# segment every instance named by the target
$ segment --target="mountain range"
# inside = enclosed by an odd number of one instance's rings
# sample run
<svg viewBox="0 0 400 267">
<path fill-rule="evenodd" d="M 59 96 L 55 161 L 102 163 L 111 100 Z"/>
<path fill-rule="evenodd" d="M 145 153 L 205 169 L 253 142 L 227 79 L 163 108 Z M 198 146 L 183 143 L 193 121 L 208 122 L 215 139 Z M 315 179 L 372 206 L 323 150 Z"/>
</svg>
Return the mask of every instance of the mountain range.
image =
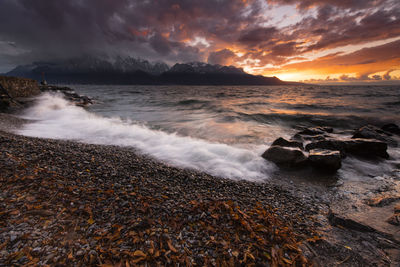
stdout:
<svg viewBox="0 0 400 267">
<path fill-rule="evenodd" d="M 277 77 L 266 77 L 259 75 L 253 75 L 246 73 L 243 69 L 232 66 L 228 66 L 214 65 L 200 62 L 182 63 L 178 63 L 170 67 L 166 64 L 162 62 L 158 62 L 152 63 L 146 60 L 130 57 L 121 57 L 119 56 L 112 60 L 103 59 L 90 56 L 88 56 L 60 61 L 48 62 L 35 62 L 31 64 L 19 66 L 4 75 L 11 76 L 30 78 L 40 81 L 45 78 L 48 83 L 57 84 L 63 83 L 64 84 L 74 83 L 85 84 L 127 84 L 150 85 L 290 85 L 298 83 L 280 81 Z"/>
</svg>

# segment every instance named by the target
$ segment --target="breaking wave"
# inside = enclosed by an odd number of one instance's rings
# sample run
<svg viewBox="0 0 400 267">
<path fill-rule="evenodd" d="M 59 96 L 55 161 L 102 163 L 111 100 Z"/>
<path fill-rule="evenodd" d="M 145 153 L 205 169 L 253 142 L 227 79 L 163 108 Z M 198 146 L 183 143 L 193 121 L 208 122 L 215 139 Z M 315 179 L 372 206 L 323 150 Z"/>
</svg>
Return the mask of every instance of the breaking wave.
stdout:
<svg viewBox="0 0 400 267">
<path fill-rule="evenodd" d="M 152 129 L 142 124 L 127 120 L 123 120 L 119 117 L 105 117 L 89 112 L 83 108 L 75 106 L 59 95 L 49 94 L 44 94 L 37 98 L 37 103 L 26 111 L 22 117 L 33 121 L 25 125 L 17 132 L 22 135 L 45 138 L 75 140 L 86 143 L 132 147 L 163 161 L 179 167 L 190 168 L 206 172 L 213 175 L 236 179 L 243 179 L 255 181 L 265 180 L 275 168 L 272 164 L 259 157 L 265 147 L 248 144 L 246 148 L 208 141 Z"/>
</svg>

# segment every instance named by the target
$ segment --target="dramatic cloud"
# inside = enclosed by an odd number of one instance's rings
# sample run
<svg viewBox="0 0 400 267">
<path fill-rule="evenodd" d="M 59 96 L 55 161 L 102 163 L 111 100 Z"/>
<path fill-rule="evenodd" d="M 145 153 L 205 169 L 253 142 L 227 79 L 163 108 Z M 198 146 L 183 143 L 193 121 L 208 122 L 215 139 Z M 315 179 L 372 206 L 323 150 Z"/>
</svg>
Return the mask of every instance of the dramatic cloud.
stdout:
<svg viewBox="0 0 400 267">
<path fill-rule="evenodd" d="M 392 71 L 397 76 L 399 56 L 396 52 L 390 60 L 386 54 L 383 45 L 400 39 L 400 3 L 396 0 L 342 0 L 206 0 L 202 1 L 180 0 L 160 0 L 156 1 L 134 0 L 73 0 L 65 1 L 43 0 L 0 0 L 0 72 L 8 70 L 18 64 L 29 63 L 34 60 L 51 60 L 90 54 L 100 56 L 130 55 L 154 61 L 164 61 L 171 65 L 176 62 L 199 61 L 207 61 L 214 64 L 235 65 L 251 72 L 265 75 L 286 73 L 290 70 L 323 68 L 323 72 L 329 73 L 329 66 L 323 65 L 329 53 L 330 60 L 344 60 L 345 66 L 340 74 L 360 73 L 369 75 L 383 70 L 389 78 Z M 385 54 L 382 58 L 367 55 L 364 59 L 360 56 L 352 61 L 345 55 L 360 52 L 374 47 L 377 55 Z M 338 73 L 337 67 L 333 67 L 330 73 Z M 340 63 L 335 61 L 334 66 Z"/>
<path fill-rule="evenodd" d="M 208 63 L 213 64 L 228 65 L 228 66 L 233 64 L 234 63 L 234 59 L 237 57 L 235 53 L 228 49 L 224 49 L 219 51 L 213 52 L 211 52 L 208 58 Z"/>
</svg>

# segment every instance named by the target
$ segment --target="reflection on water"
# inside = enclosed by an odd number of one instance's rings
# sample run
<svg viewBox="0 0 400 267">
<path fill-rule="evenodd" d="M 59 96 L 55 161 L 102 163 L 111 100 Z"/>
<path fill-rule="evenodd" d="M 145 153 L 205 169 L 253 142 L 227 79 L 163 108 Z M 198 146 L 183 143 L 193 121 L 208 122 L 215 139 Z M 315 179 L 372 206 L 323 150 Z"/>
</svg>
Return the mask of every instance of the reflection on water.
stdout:
<svg viewBox="0 0 400 267">
<path fill-rule="evenodd" d="M 386 122 L 399 122 L 400 100 L 400 86 L 240 86 L 99 86 L 72 86 L 79 92 L 98 99 L 98 103 L 89 109 L 106 117 L 115 116 L 143 123 L 154 129 L 158 129 L 168 132 L 176 132 L 184 136 L 189 136 L 222 143 L 239 144 L 245 143 L 262 144 L 280 136 L 291 136 L 294 127 L 300 125 L 306 126 L 323 125 L 346 129 L 352 129 L 368 123 L 377 124 L 382 124 Z"/>
<path fill-rule="evenodd" d="M 285 174 L 272 163 L 265 160 L 260 156 L 272 141 L 278 137 L 289 138 L 298 130 L 298 126 L 331 126 L 338 130 L 350 130 L 368 123 L 379 125 L 388 122 L 399 123 L 399 105 L 387 103 L 400 102 L 399 87 L 320 87 L 316 86 L 278 87 L 256 87 L 162 86 L 75 86 L 77 92 L 87 95 L 97 100 L 96 104 L 85 109 L 71 105 L 59 96 L 46 94 L 38 98 L 38 103 L 26 111 L 24 118 L 35 120 L 23 127 L 19 132 L 24 135 L 50 138 L 71 139 L 89 143 L 134 147 L 149 155 L 180 167 L 186 167 L 200 170 L 219 176 L 260 181 L 277 176 L 285 175 L 293 179 L 299 174 L 301 178 L 314 176 L 325 181 L 329 180 L 317 173 L 303 172 L 289 172 Z M 390 160 L 369 163 L 348 157 L 343 161 L 343 166 L 334 178 L 364 181 L 381 172 L 389 175 L 400 166 L 400 148 L 392 148 Z M 351 136 L 348 131 L 331 134 L 337 138 Z"/>
</svg>

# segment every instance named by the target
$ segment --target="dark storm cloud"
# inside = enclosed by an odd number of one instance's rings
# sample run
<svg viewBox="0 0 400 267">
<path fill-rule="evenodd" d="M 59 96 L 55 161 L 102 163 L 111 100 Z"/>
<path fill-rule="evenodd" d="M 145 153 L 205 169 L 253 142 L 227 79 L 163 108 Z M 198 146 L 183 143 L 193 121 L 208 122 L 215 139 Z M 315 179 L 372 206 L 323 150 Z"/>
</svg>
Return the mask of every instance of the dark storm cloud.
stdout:
<svg viewBox="0 0 400 267">
<path fill-rule="evenodd" d="M 301 58 L 306 53 L 353 44 L 360 44 L 400 36 L 400 2 L 393 0 L 301 0 L 206 0 L 202 1 L 182 0 L 70 0 L 66 1 L 44 0 L 0 0 L 0 63 L 7 66 L 35 60 L 42 60 L 91 54 L 102 55 L 131 55 L 153 60 L 162 60 L 168 63 L 191 61 L 206 61 L 224 64 L 234 64 L 238 61 L 256 62 L 257 67 L 272 63 L 277 65 L 284 64 L 295 58 Z M 299 19 L 291 23 L 281 24 L 273 21 L 273 17 L 280 14 L 269 13 L 274 6 L 296 5 Z M 238 51 L 244 56 L 235 56 Z"/>
<path fill-rule="evenodd" d="M 384 0 L 329 0 L 266 0 L 267 2 L 271 4 L 286 5 L 295 5 L 300 9 L 306 9 L 315 6 L 323 6 L 329 4 L 327 5 L 337 6 L 342 8 L 346 8 L 355 9 L 364 8 L 370 6 L 377 6 L 382 3 L 386 1 Z"/>
<path fill-rule="evenodd" d="M 208 63 L 212 64 L 229 65 L 233 64 L 234 59 L 237 57 L 235 53 L 228 49 L 224 49 L 219 51 L 213 52 L 211 52 L 208 58 Z"/>
<path fill-rule="evenodd" d="M 307 51 L 336 47 L 342 45 L 364 43 L 368 41 L 382 40 L 400 35 L 400 9 L 394 9 L 392 10 L 381 10 L 368 14 L 359 14 L 351 15 L 335 18 L 328 20 L 325 18 L 321 19 L 320 16 L 303 22 L 309 27 L 305 27 L 301 23 L 297 25 L 300 31 L 310 30 L 321 38 L 314 44 L 308 47 Z"/>
<path fill-rule="evenodd" d="M 13 41 L 18 46 L 27 50 L 37 57 L 68 56 L 83 53 L 104 53 L 129 51 L 144 57 L 179 60 L 183 58 L 201 59 L 204 55 L 186 43 L 197 36 L 205 36 L 210 39 L 217 38 L 231 39 L 230 34 L 245 24 L 254 23 L 257 18 L 257 9 L 258 1 L 224 0 L 200 1 L 178 0 L 143 1 L 123 0 L 74 0 L 64 1 L 42 0 L 1 0 L 0 5 L 0 41 Z"/>
<path fill-rule="evenodd" d="M 242 35 L 239 37 L 238 41 L 242 43 L 254 46 L 258 46 L 264 42 L 269 41 L 275 37 L 275 35 L 279 33 L 278 29 L 274 27 L 266 27 L 268 28 L 263 27 L 259 27 L 251 30 L 244 30 Z"/>
</svg>

